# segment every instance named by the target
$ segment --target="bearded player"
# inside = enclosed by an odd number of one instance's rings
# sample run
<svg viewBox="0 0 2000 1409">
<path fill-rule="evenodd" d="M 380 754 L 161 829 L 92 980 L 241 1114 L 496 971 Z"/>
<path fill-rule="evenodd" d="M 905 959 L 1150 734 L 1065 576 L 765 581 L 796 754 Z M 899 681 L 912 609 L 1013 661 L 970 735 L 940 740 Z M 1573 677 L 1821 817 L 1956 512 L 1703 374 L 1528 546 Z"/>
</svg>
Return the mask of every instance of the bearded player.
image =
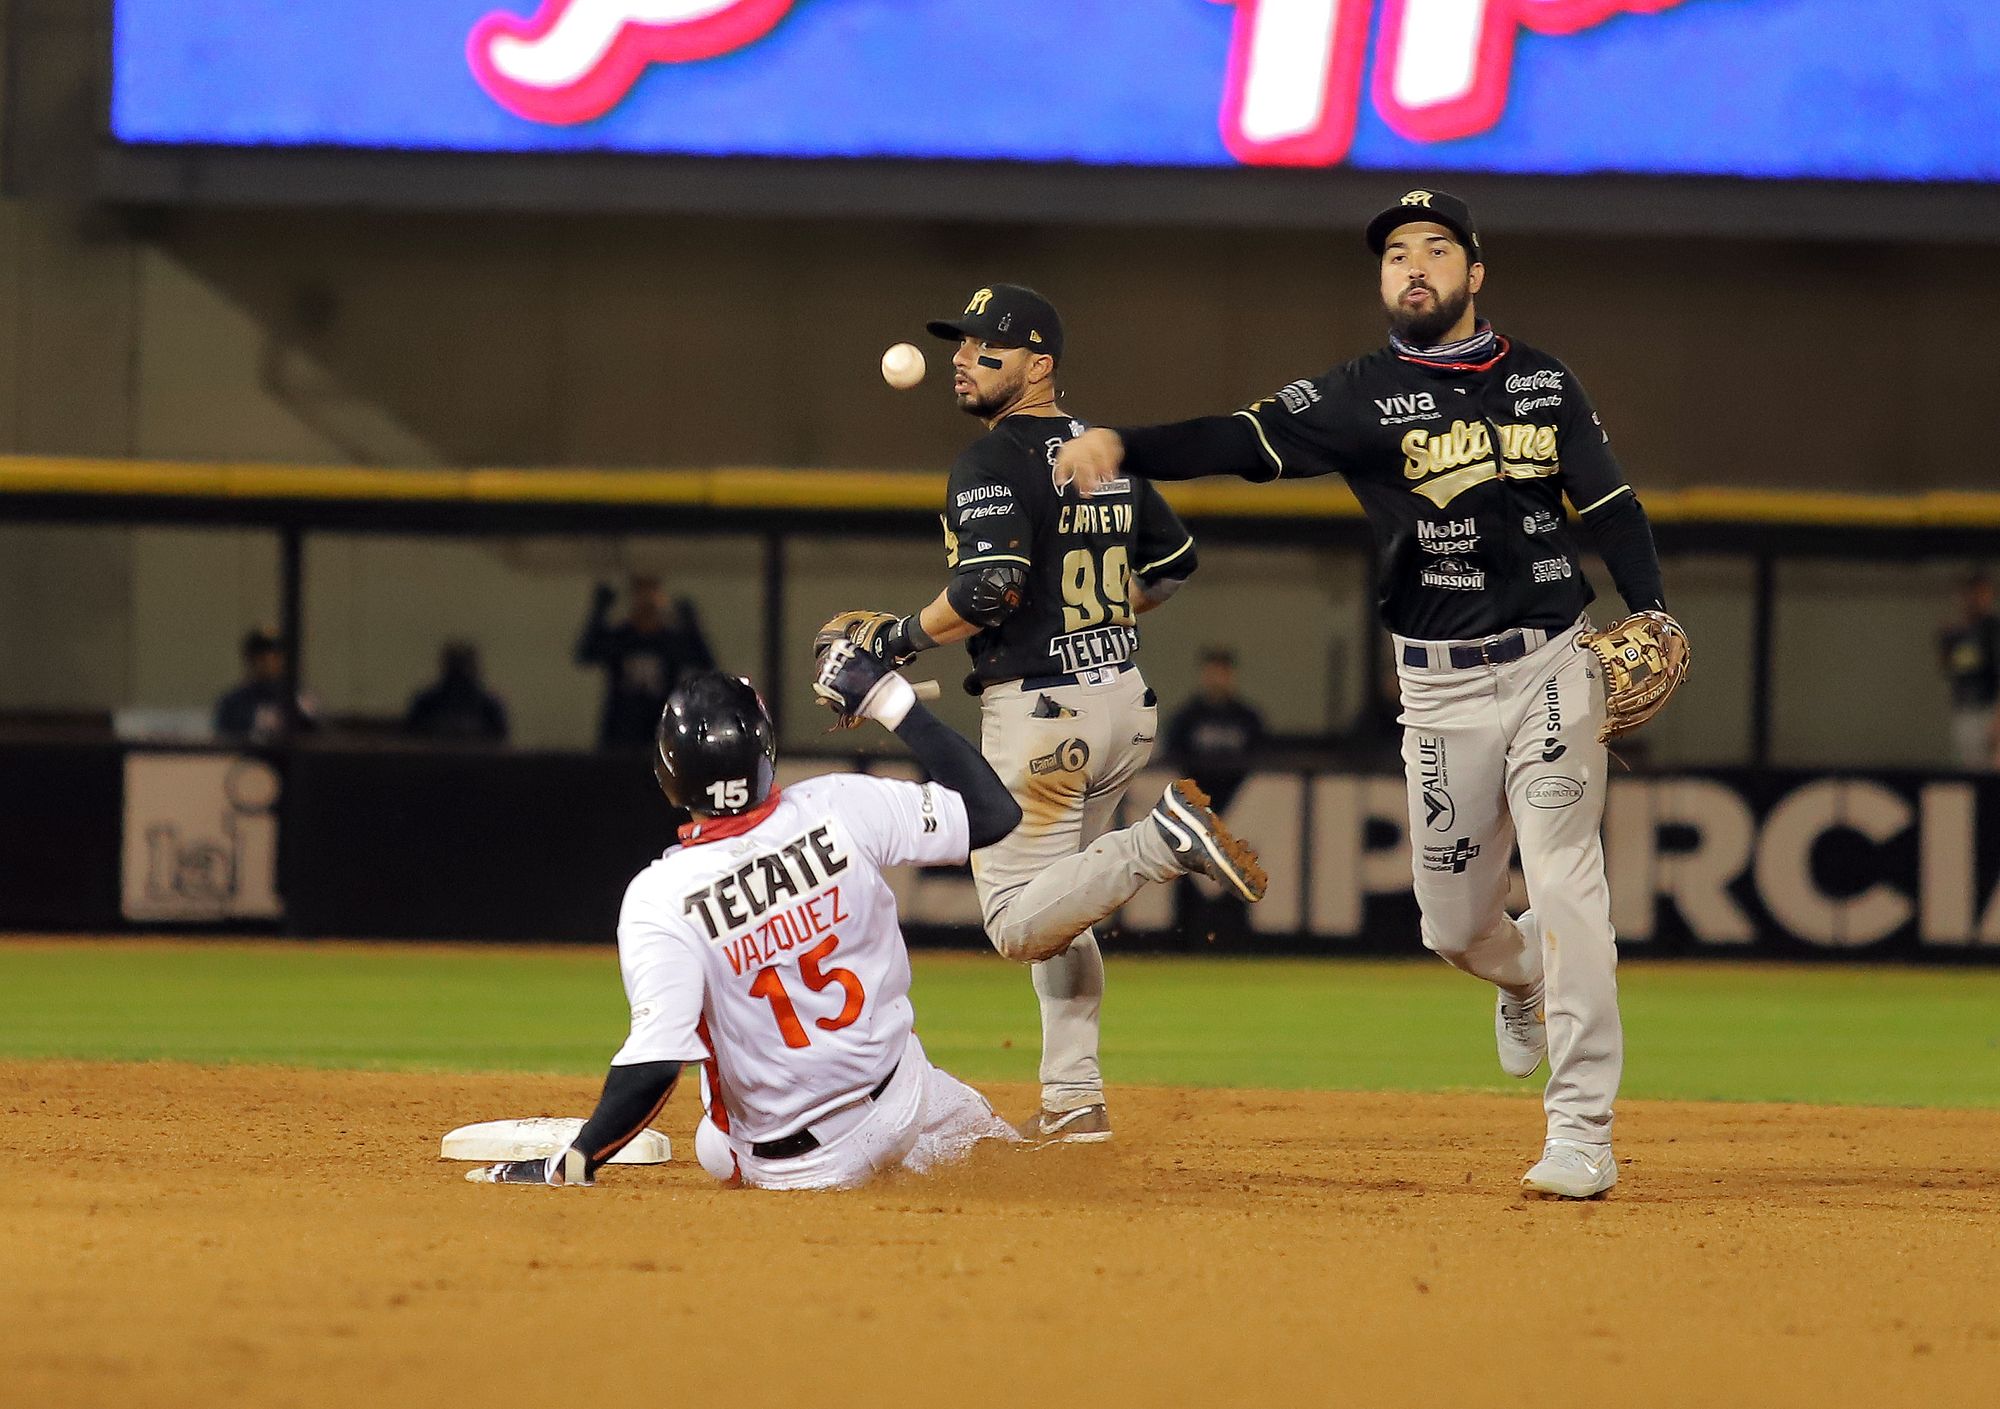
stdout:
<svg viewBox="0 0 2000 1409">
<path fill-rule="evenodd" d="M 708 670 L 684 681 L 668 700 L 657 734 L 654 771 L 667 797 L 693 814 L 675 845 L 630 883 L 618 924 L 620 960 L 631 1011 L 631 1034 L 612 1062 L 599 1104 L 570 1147 L 550 1158 L 492 1164 L 467 1175 L 477 1183 L 583 1184 L 657 1115 L 687 1064 L 702 1063 L 704 1106 L 694 1146 L 704 1170 L 731 1185 L 778 1189 L 850 1188 L 891 1167 L 921 1171 L 962 1155 L 980 1140 L 1016 1137 L 979 1094 L 929 1063 L 914 1030 L 908 957 L 884 867 L 954 863 L 1007 835 L 1021 811 L 976 749 L 919 705 L 909 683 L 851 644 L 839 643 L 819 665 L 815 694 L 844 718 L 877 720 L 903 740 L 934 780 L 923 785 L 855 775 L 829 775 L 775 787 L 776 735 L 763 702 L 748 682 Z"/>
<path fill-rule="evenodd" d="M 1248 902 L 1261 898 L 1267 880 L 1252 850 L 1232 836 L 1191 780 L 1176 781 L 1145 820 L 1116 832 L 1108 829 L 1127 786 L 1149 757 L 1157 733 L 1156 700 L 1137 667 L 1137 617 L 1165 603 L 1196 568 L 1195 541 L 1157 492 L 1145 481 L 1110 481 L 1093 500 L 1056 493 L 1050 474 L 1056 450 L 1086 429 L 1059 404 L 1055 382 L 1065 338 L 1056 310 L 1034 290 L 1003 283 L 975 291 L 959 316 L 929 323 L 930 333 L 955 344 L 953 392 L 958 406 L 988 429 L 950 469 L 944 518 L 948 584 L 930 604 L 903 617 L 881 612 L 845 612 L 822 628 L 821 642 L 847 636 L 899 666 L 938 646 L 964 642 L 973 667 L 965 685 L 982 701 L 982 751 L 1025 811 L 1024 824 L 971 859 L 987 935 L 1002 956 L 1031 964 L 1043 1020 L 1042 1106 L 1020 1129 L 1037 1143 L 1103 1141 L 1112 1135 L 1098 1055 L 1104 965 L 1093 926 L 1146 885 L 1200 871 Z"/>
<path fill-rule="evenodd" d="M 1624 1047 L 1615 987 L 1615 948 L 1599 831 L 1606 794 L 1604 737 L 1651 717 L 1686 669 L 1686 638 L 1669 616 L 1649 524 L 1575 375 L 1557 359 L 1498 333 L 1474 311 L 1486 272 L 1470 209 L 1444 191 L 1413 190 L 1366 227 L 1391 330 L 1389 346 L 1230 414 L 1141 429 L 1089 431 L 1059 451 L 1057 479 L 1088 495 L 1122 475 L 1171 480 L 1226 473 L 1257 481 L 1342 473 L 1360 501 L 1376 538 L 1381 615 L 1394 636 L 1401 694 L 1411 847 L 1424 945 L 1497 988 L 1496 1039 L 1503 1069 L 1524 1078 L 1549 1058 L 1544 1152 L 1522 1179 L 1528 1192 L 1583 1199 L 1608 1191 L 1618 1178 L 1610 1140 Z M 1592 598 L 1565 497 L 1635 615 L 1595 634 L 1582 614 Z M 1517 919 L 1505 913 L 1510 846 L 1518 840 L 1531 907 Z"/>
</svg>

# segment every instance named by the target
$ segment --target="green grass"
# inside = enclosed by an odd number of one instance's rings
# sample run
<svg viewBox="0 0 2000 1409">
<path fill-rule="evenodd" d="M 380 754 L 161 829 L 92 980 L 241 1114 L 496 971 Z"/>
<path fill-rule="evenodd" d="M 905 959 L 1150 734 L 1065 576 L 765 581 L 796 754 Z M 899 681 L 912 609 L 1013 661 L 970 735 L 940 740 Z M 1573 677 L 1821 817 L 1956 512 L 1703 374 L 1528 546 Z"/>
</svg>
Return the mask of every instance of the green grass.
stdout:
<svg viewBox="0 0 2000 1409">
<path fill-rule="evenodd" d="M 625 1015 L 614 956 L 608 950 L 404 949 L 389 946 L 204 944 L 198 947 L 81 941 L 73 944 L 0 944 L 0 1057 L 241 1062 L 386 1069 L 599 1072 L 624 1035 Z M 1621 972 L 1629 1097 L 2000 1107 L 2000 971 L 1627 963 Z M 1491 990 L 1436 963 L 1111 957 L 1103 1066 L 1112 1082 L 1376 1090 L 1535 1090 L 1498 1074 L 1491 1050 Z M 972 1081 L 1032 1081 L 1039 1044 L 1037 1012 L 1026 973 L 987 955 L 919 955 L 914 993 L 922 1035 L 935 1060 Z"/>
</svg>

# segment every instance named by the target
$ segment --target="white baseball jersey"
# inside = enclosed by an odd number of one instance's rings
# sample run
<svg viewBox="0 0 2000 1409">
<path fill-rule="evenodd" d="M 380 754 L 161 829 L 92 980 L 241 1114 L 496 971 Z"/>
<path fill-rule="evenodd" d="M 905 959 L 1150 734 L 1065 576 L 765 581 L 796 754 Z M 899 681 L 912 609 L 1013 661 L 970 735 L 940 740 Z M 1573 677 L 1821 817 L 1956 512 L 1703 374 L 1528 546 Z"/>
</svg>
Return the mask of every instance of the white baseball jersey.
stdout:
<svg viewBox="0 0 2000 1409">
<path fill-rule="evenodd" d="M 613 1065 L 669 1060 L 705 1062 L 704 1099 L 718 1127 L 747 1142 L 789 1135 L 875 1087 L 896 1067 L 913 1027 L 908 955 L 883 867 L 963 862 L 970 849 L 964 800 L 945 787 L 854 775 L 826 775 L 789 786 L 743 817 L 705 822 L 636 877 L 627 889 L 618 929 L 621 966 L 632 1013 L 631 1032 Z"/>
</svg>

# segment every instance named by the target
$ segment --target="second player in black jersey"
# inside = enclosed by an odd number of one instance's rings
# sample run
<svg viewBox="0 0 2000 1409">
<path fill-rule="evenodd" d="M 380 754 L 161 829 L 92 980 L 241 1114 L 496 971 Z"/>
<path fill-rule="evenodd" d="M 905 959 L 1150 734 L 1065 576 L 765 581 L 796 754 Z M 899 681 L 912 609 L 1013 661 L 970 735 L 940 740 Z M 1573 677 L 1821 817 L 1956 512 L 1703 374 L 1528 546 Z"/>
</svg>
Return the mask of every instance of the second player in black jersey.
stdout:
<svg viewBox="0 0 2000 1409">
<path fill-rule="evenodd" d="M 1021 1127 L 1035 1141 L 1098 1141 L 1112 1136 L 1098 1058 L 1098 1019 L 1105 970 L 1092 926 L 1146 885 L 1199 870 L 1246 900 L 1261 898 L 1265 879 L 1253 853 L 1230 835 L 1191 781 L 1176 782 L 1154 810 L 1132 826 L 1111 830 L 1121 798 L 1150 755 L 1157 732 L 1157 704 L 1137 665 L 1138 617 L 1165 602 L 1197 567 L 1194 541 L 1154 488 L 1142 480 L 1113 480 L 1091 497 L 1053 487 L 1057 452 L 1087 428 L 1058 405 L 1054 377 L 1063 352 L 1063 329 L 1052 306 L 1028 288 L 997 284 L 974 292 L 960 315 L 930 323 L 930 332 L 953 343 L 953 398 L 987 429 L 951 467 L 943 518 L 950 581 L 934 601 L 907 617 L 860 612 L 869 647 L 899 665 L 937 644 L 965 642 L 973 660 L 968 686 L 981 698 L 981 751 L 1023 808 L 1024 820 L 1004 839 L 972 855 L 973 876 L 988 936 L 1001 955 L 1032 964 L 1043 1025 L 1042 1105 Z"/>
</svg>

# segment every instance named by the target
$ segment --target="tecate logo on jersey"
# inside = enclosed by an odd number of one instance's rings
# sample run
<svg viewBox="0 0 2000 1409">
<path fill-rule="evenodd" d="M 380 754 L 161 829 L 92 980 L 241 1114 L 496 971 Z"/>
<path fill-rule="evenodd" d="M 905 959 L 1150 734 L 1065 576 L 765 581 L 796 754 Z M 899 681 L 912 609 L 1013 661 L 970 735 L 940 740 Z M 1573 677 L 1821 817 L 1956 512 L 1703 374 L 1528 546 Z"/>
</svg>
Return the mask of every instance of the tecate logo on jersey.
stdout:
<svg viewBox="0 0 2000 1409">
<path fill-rule="evenodd" d="M 1225 146 L 1238 161 L 1254 165 L 1327 166 L 1347 156 L 1358 124 L 1371 30 L 1380 35 L 1372 100 L 1391 130 L 1415 142 L 1442 142 L 1492 129 L 1506 109 L 1517 35 L 1524 29 L 1549 36 L 1576 33 L 1624 13 L 1654 13 L 1682 0 L 1378 0 L 1220 0 L 1236 6 L 1218 122 Z M 793 10 L 798 0 L 544 0 L 532 18 L 498 10 L 477 21 L 466 42 L 467 63 L 480 87 L 508 112 L 545 125 L 573 125 L 600 117 L 624 101 L 649 66 L 698 62 L 744 49 L 770 34 Z"/>
<path fill-rule="evenodd" d="M 1059 662 L 1062 673 L 1075 673 L 1090 668 L 1117 664 L 1129 659 L 1137 649 L 1138 636 L 1135 628 L 1122 626 L 1093 628 L 1051 638 L 1050 653 Z"/>
<path fill-rule="evenodd" d="M 830 826 L 823 824 L 764 854 L 759 854 L 734 871 L 685 896 L 681 910 L 698 917 L 712 941 L 739 929 L 779 905 L 792 902 L 823 886 L 848 868 L 849 858 L 832 837 Z"/>
</svg>

